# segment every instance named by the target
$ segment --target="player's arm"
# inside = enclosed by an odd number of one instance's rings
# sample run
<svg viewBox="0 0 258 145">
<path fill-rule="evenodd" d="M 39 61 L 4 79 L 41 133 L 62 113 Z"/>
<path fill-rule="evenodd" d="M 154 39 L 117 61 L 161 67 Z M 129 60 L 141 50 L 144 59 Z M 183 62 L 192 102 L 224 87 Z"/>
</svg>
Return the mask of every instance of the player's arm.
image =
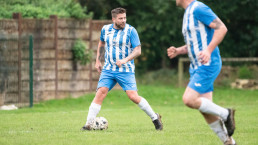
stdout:
<svg viewBox="0 0 258 145">
<path fill-rule="evenodd" d="M 177 48 L 173 46 L 169 47 L 167 50 L 167 54 L 170 59 L 171 59 L 177 56 L 178 55 L 183 54 L 187 54 L 188 53 L 187 46 L 188 45 L 185 45 Z"/>
<path fill-rule="evenodd" d="M 212 39 L 210 43 L 207 47 L 207 49 L 205 49 L 205 51 L 200 52 L 199 56 L 201 60 L 201 63 L 205 64 L 206 63 L 209 61 L 210 57 L 210 56 L 213 51 L 222 41 L 227 32 L 227 29 L 224 23 L 218 18 L 214 19 L 210 24 L 209 27 L 213 29 L 214 29 L 214 33 Z"/>
<path fill-rule="evenodd" d="M 211 53 L 222 41 L 227 32 L 227 29 L 224 23 L 218 18 L 217 18 L 211 22 L 209 26 L 210 28 L 214 29 L 214 34 L 212 39 L 210 43 L 207 48 Z"/>
<path fill-rule="evenodd" d="M 95 67 L 100 74 L 101 70 L 101 66 L 102 68 L 101 61 L 104 56 L 102 55 L 104 55 L 105 43 L 104 41 L 99 40 L 97 51 L 97 53 Z"/>
<path fill-rule="evenodd" d="M 133 51 L 130 55 L 127 55 L 129 56 L 121 60 L 118 60 L 116 63 L 116 66 L 117 64 L 120 68 L 121 66 L 121 65 L 126 63 L 131 60 L 136 58 L 141 55 L 141 45 L 139 45 L 135 47 Z"/>
</svg>

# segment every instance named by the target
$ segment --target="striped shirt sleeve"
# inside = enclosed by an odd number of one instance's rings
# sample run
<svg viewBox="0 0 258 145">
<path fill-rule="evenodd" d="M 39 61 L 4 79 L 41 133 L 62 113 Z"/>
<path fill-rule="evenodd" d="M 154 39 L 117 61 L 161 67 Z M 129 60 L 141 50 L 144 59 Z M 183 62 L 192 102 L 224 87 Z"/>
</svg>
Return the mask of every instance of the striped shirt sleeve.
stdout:
<svg viewBox="0 0 258 145">
<path fill-rule="evenodd" d="M 131 41 L 132 48 L 134 48 L 140 45 L 141 45 L 139 37 L 137 32 L 135 28 L 133 28 L 131 32 L 130 39 L 130 43 Z"/>
<path fill-rule="evenodd" d="M 103 26 L 101 31 L 100 40 L 104 42 L 105 40 L 104 41 L 105 33 L 105 27 Z"/>
<path fill-rule="evenodd" d="M 217 15 L 206 5 L 202 3 L 200 3 L 200 5 L 195 9 L 193 13 L 194 13 L 194 17 L 206 25 L 209 26 L 211 22 L 217 18 Z"/>
</svg>

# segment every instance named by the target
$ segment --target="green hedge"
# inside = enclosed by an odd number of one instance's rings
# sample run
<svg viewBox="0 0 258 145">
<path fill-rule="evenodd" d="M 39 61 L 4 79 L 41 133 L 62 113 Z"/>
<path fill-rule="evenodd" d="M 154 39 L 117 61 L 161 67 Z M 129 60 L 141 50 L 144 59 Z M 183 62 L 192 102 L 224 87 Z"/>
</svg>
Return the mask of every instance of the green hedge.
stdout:
<svg viewBox="0 0 258 145">
<path fill-rule="evenodd" d="M 47 18 L 51 15 L 57 15 L 58 17 L 65 18 L 65 17 L 81 19 L 85 18 L 89 18 L 92 17 L 93 13 L 88 13 L 87 15 L 87 7 L 82 7 L 78 2 L 71 0 L 9 0 L 7 1 L 1 1 L 0 3 L 1 7 L 0 12 L 0 18 L 12 18 L 12 14 L 17 12 L 21 13 L 23 17 L 28 18 Z"/>
</svg>

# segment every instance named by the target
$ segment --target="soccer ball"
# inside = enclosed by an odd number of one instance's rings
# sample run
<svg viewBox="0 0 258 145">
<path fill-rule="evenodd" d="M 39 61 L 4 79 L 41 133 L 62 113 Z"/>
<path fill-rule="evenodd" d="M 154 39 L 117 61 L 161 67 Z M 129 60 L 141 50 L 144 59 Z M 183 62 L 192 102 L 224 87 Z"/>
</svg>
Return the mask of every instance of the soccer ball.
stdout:
<svg viewBox="0 0 258 145">
<path fill-rule="evenodd" d="M 92 127 L 93 130 L 106 130 L 108 127 L 108 122 L 106 118 L 102 117 L 96 117 L 93 122 Z"/>
</svg>

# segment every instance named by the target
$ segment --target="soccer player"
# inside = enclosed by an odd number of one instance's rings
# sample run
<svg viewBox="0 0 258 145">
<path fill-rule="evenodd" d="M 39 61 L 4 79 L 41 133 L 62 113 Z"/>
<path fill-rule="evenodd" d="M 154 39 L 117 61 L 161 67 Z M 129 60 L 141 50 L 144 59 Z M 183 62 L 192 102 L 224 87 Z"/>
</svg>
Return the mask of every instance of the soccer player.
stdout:
<svg viewBox="0 0 258 145">
<path fill-rule="evenodd" d="M 131 100 L 141 108 L 152 120 L 154 124 L 156 130 L 163 130 L 163 125 L 161 121 L 161 116 L 153 111 L 151 107 L 147 101 L 142 97 L 138 95 L 135 77 L 135 71 L 134 58 L 138 57 L 141 53 L 141 46 L 139 37 L 137 32 L 135 28 L 130 25 L 126 23 L 126 10 L 123 8 L 116 8 L 111 11 L 112 19 L 113 23 L 102 27 L 100 39 L 98 46 L 96 62 L 95 67 L 101 75 L 100 76 L 95 97 L 89 108 L 86 124 L 82 128 L 81 130 L 92 130 L 91 126 L 92 122 L 99 112 L 101 108 L 102 103 L 107 94 L 115 85 L 117 82 L 121 86 Z M 101 51 L 105 49 L 105 62 L 103 68 L 102 67 L 100 59 L 101 57 Z"/>
<path fill-rule="evenodd" d="M 231 109 L 226 109 L 212 102 L 213 84 L 221 69 L 222 63 L 218 46 L 223 39 L 227 31 L 227 29 L 223 22 L 216 15 L 209 7 L 202 3 L 198 1 L 194 0 L 176 0 L 176 4 L 181 7 L 185 9 L 185 14 L 184 12 L 182 31 L 186 45 L 177 48 L 173 46 L 169 47 L 167 50 L 168 57 L 172 59 L 178 55 L 188 53 L 190 61 L 190 81 L 187 86 L 183 96 L 183 101 L 185 105 L 193 109 L 197 109 L 200 111 L 211 128 L 225 145 L 236 145 L 235 140 L 232 138 L 235 128 L 234 114 L 235 110 Z"/>
</svg>

